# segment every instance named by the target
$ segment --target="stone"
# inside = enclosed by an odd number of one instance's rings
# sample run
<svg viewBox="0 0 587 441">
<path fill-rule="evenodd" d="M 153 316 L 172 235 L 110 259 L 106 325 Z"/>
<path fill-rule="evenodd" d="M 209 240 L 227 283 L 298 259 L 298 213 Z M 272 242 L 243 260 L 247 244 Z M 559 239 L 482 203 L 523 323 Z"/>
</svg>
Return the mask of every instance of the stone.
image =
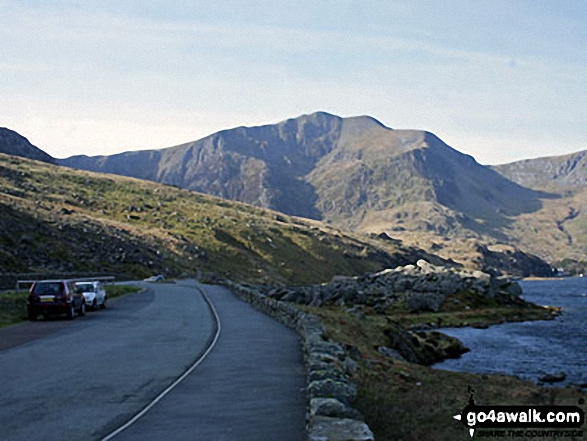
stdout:
<svg viewBox="0 0 587 441">
<path fill-rule="evenodd" d="M 405 358 L 396 350 L 388 347 L 382 346 L 381 346 L 377 348 L 378 353 L 379 353 L 394 360 L 405 361 Z"/>
<path fill-rule="evenodd" d="M 357 391 L 355 385 L 347 381 L 337 381 L 330 379 L 325 379 L 327 380 L 314 381 L 310 383 L 307 389 L 311 397 L 322 398 L 334 398 L 340 401 L 346 405 L 348 405 L 355 399 Z"/>
<path fill-rule="evenodd" d="M 356 420 L 362 420 L 363 418 L 359 411 L 356 410 L 347 406 L 341 402 L 333 398 L 314 398 L 310 400 L 310 417 L 323 416 L 337 418 L 348 418 Z"/>
<path fill-rule="evenodd" d="M 342 419 L 327 417 L 314 417 L 310 424 L 308 436 L 308 441 L 374 441 L 374 435 L 366 424 L 361 421 L 350 419 Z"/>
</svg>

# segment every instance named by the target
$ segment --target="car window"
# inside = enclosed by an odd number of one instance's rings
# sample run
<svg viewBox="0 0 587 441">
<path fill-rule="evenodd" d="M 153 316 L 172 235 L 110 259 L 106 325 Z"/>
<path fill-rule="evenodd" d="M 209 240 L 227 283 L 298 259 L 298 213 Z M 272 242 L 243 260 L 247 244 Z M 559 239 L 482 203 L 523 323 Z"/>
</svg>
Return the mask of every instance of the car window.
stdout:
<svg viewBox="0 0 587 441">
<path fill-rule="evenodd" d="M 78 284 L 76 285 L 76 289 L 82 292 L 94 292 L 94 288 L 93 284 L 87 283 L 85 284 Z"/>
<path fill-rule="evenodd" d="M 59 282 L 54 282 L 50 283 L 39 283 L 34 286 L 33 293 L 36 295 L 57 295 L 61 294 L 62 290 L 62 284 Z"/>
</svg>

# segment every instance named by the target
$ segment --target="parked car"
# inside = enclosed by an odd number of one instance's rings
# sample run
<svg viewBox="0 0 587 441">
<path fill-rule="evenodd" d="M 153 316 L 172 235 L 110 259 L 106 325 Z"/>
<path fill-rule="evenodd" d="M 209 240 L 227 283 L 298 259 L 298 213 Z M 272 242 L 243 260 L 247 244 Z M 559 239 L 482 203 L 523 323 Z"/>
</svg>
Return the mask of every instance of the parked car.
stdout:
<svg viewBox="0 0 587 441">
<path fill-rule="evenodd" d="M 97 310 L 98 306 L 103 309 L 106 308 L 106 304 L 107 300 L 106 293 L 104 287 L 102 283 L 97 281 L 91 281 L 87 282 L 75 282 L 75 290 L 81 292 L 85 299 L 85 302 L 88 308 L 92 310 Z"/>
<path fill-rule="evenodd" d="M 85 297 L 80 293 L 76 293 L 71 284 L 64 280 L 46 280 L 36 282 L 31 286 L 27 302 L 27 311 L 29 320 L 34 321 L 40 313 L 46 318 L 51 315 L 56 315 L 65 314 L 69 319 L 73 319 L 76 313 L 81 316 L 85 315 L 86 309 Z"/>
<path fill-rule="evenodd" d="M 164 280 L 164 276 L 160 275 L 155 275 L 157 276 L 152 276 L 143 280 L 146 282 L 155 282 L 159 281 Z"/>
</svg>

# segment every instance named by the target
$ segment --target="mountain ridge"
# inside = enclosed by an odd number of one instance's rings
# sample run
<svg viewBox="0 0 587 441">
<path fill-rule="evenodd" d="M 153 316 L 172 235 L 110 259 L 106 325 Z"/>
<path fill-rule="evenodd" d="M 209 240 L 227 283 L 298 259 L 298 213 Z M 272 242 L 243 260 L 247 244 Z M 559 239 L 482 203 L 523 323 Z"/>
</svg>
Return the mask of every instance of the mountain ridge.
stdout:
<svg viewBox="0 0 587 441">
<path fill-rule="evenodd" d="M 510 163 L 490 167 L 499 173 L 520 184 L 531 188 L 540 189 L 556 188 L 561 189 L 574 189 L 587 186 L 587 150 L 583 150 L 568 154 L 520 160 Z"/>
<path fill-rule="evenodd" d="M 227 129 L 194 141 L 163 149 L 126 152 L 109 156 L 76 156 L 58 161 L 66 166 L 145 179 L 275 210 L 290 215 L 319 220 L 355 233 L 382 234 L 451 259 L 483 269 L 489 269 L 487 259 L 496 261 L 495 252 L 502 253 L 504 268 L 522 264 L 518 251 L 528 251 L 550 262 L 556 262 L 566 257 L 579 258 L 586 249 L 580 224 L 583 212 L 575 206 L 581 201 L 568 199 L 556 189 L 529 187 L 516 182 L 498 168 L 481 165 L 475 159 L 452 148 L 435 135 L 427 131 L 391 129 L 368 115 L 344 118 L 324 112 L 315 112 L 273 124 Z M 579 213 L 570 220 L 569 213 Z"/>
<path fill-rule="evenodd" d="M 33 145 L 27 138 L 12 130 L 4 127 L 0 127 L 0 153 L 12 155 L 40 161 L 55 164 L 57 160 L 39 148 Z"/>
</svg>

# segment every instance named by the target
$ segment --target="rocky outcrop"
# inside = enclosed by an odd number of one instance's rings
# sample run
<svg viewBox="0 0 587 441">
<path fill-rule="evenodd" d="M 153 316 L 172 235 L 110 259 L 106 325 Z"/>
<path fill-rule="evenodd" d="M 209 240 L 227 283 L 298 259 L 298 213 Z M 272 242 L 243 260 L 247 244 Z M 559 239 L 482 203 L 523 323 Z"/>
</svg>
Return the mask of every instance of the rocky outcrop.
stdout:
<svg viewBox="0 0 587 441">
<path fill-rule="evenodd" d="M 308 384 L 306 389 L 308 401 L 307 420 L 308 441 L 373 441 L 374 437 L 359 411 L 351 407 L 357 393 L 356 386 L 352 381 L 352 374 L 357 368 L 357 364 L 341 343 L 327 341 L 324 336 L 324 330 L 320 319 L 315 315 L 307 313 L 290 304 L 269 298 L 252 288 L 229 281 L 223 282 L 242 300 L 251 304 L 256 308 L 298 332 L 302 340 Z"/>
<path fill-rule="evenodd" d="M 434 266 L 424 260 L 418 260 L 415 265 L 408 265 L 356 277 L 335 276 L 330 283 L 320 285 L 301 287 L 274 288 L 265 290 L 267 297 L 278 300 L 312 306 L 335 305 L 351 307 L 358 305 L 372 306 L 376 310 L 382 310 L 395 302 L 405 301 L 410 310 L 419 311 L 425 310 L 438 311 L 448 295 L 464 292 L 473 292 L 489 297 L 517 298 L 521 293 L 521 289 L 517 283 L 504 276 L 497 277 L 480 271 L 470 271 L 448 267 Z"/>
</svg>

